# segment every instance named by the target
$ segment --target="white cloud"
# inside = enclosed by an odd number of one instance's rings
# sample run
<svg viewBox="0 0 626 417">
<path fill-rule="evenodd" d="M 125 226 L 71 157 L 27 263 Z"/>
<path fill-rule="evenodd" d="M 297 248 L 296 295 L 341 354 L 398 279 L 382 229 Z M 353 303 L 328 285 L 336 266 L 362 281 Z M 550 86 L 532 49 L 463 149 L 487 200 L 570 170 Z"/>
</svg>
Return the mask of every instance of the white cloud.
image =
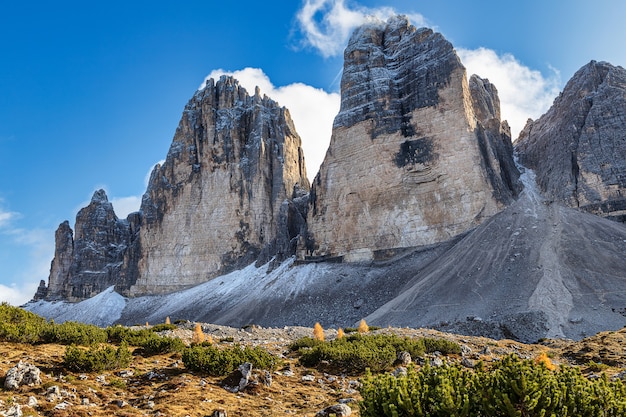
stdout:
<svg viewBox="0 0 626 417">
<path fill-rule="evenodd" d="M 40 280 L 48 278 L 50 267 L 50 263 L 54 255 L 54 230 L 38 229 L 29 230 L 16 228 L 12 228 L 4 232 L 7 237 L 12 240 L 13 244 L 26 247 L 27 255 L 29 261 L 24 264 L 20 271 L 10 279 L 14 282 L 9 286 L 0 283 L 0 302 L 5 301 L 13 305 L 21 305 L 32 299 L 39 284 Z"/>
<path fill-rule="evenodd" d="M 24 282 L 19 286 L 16 285 L 8 286 L 0 284 L 0 302 L 6 302 L 14 306 L 19 306 L 24 304 L 33 298 L 39 284 L 39 281 L 35 282 Z"/>
<path fill-rule="evenodd" d="M 1 207 L 0 210 L 0 227 L 5 227 L 7 226 L 18 216 L 17 213 L 13 212 L 4 211 Z"/>
<path fill-rule="evenodd" d="M 141 196 L 129 196 L 123 197 L 112 198 L 111 202 L 114 208 L 114 210 L 118 218 L 124 219 L 131 213 L 139 211 L 141 203 Z"/>
<path fill-rule="evenodd" d="M 556 96 L 559 94 L 561 82 L 559 72 L 553 69 L 553 73 L 546 77 L 540 72 L 523 65 L 511 54 L 498 55 L 495 51 L 483 48 L 473 50 L 457 49 L 458 54 L 467 70 L 468 76 L 476 74 L 483 78 L 488 78 L 490 82 L 496 86 L 501 104 L 502 118 L 507 120 L 511 127 L 513 139 L 516 139 L 519 133 L 526 123 L 528 118 L 536 119 L 548 110 Z"/>
<path fill-rule="evenodd" d="M 246 68 L 245 69 L 231 72 L 220 70 L 212 71 L 206 78 L 202 85 L 210 78 L 219 79 L 220 75 L 230 75 L 236 78 L 249 94 L 254 94 L 256 85 L 260 88 L 261 92 L 289 109 L 297 131 L 302 140 L 308 176 L 311 179 L 316 175 L 323 160 L 330 141 L 334 117 L 338 113 L 340 105 L 340 95 L 336 93 L 329 93 L 323 90 L 301 83 L 296 83 L 285 86 L 275 87 L 267 75 L 259 68 Z"/>
<path fill-rule="evenodd" d="M 399 14 L 391 7 L 369 8 L 356 5 L 352 8 L 348 8 L 343 0 L 306 0 L 296 17 L 300 32 L 303 36 L 302 42 L 304 46 L 309 46 L 317 49 L 322 56 L 327 57 L 339 55 L 343 50 L 353 30 L 364 23 L 377 20 L 386 20 L 390 17 Z M 407 14 L 412 24 L 418 27 L 423 26 L 429 26 L 422 15 L 415 13 Z"/>
</svg>

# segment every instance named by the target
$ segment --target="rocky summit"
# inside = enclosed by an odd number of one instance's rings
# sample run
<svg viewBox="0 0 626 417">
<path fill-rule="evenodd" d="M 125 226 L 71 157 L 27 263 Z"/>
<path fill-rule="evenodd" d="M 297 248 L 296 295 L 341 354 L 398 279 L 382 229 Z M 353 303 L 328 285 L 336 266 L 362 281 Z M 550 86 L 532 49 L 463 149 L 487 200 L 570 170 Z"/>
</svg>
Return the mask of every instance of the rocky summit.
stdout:
<svg viewBox="0 0 626 417">
<path fill-rule="evenodd" d="M 510 130 L 501 122 L 497 90 L 487 81 L 473 76 L 470 88 L 464 68 L 450 43 L 430 29 L 416 29 L 402 16 L 387 21 L 365 25 L 354 33 L 344 53 L 341 109 L 335 120 L 330 146 L 311 191 L 311 202 L 307 220 L 308 234 L 300 256 L 307 258 L 340 257 L 347 261 L 364 261 L 387 256 L 395 250 L 445 241 L 478 225 L 510 203 L 516 194 L 518 173 L 513 163 Z"/>
<path fill-rule="evenodd" d="M 536 171 L 538 182 L 543 192 L 552 198 L 573 207 L 603 216 L 615 218 L 622 221 L 626 220 L 626 69 L 603 62 L 592 61 L 575 73 L 547 113 L 535 121 L 529 121 L 521 133 L 516 145 L 522 162 Z"/>
<path fill-rule="evenodd" d="M 351 326 L 364 317 L 373 325 L 422 326 L 468 334 L 531 341 L 544 337 L 580 338 L 605 330 L 616 330 L 626 325 L 626 225 L 616 220 L 624 219 L 625 69 L 594 61 L 578 71 L 545 115 L 527 125 L 513 149 L 509 126 L 501 117 L 497 87 L 476 74 L 469 77 L 451 44 L 432 29 L 416 29 L 402 16 L 369 23 L 356 30 L 345 51 L 340 113 L 335 118 L 331 142 L 324 161 L 311 187 L 307 180 L 300 140 L 287 110 L 256 90 L 252 97 L 230 76 L 208 81 L 187 104 L 165 162 L 154 169 L 139 212 L 118 220 L 103 191 L 96 192 L 90 204 L 78 213 L 74 232 L 65 221 L 56 232 L 56 249 L 47 286 L 44 281 L 28 309 L 59 321 L 78 319 L 97 324 L 159 322 L 167 317 L 234 326 L 256 325 L 268 326 L 309 325 L 317 320 L 326 327 Z"/>
</svg>

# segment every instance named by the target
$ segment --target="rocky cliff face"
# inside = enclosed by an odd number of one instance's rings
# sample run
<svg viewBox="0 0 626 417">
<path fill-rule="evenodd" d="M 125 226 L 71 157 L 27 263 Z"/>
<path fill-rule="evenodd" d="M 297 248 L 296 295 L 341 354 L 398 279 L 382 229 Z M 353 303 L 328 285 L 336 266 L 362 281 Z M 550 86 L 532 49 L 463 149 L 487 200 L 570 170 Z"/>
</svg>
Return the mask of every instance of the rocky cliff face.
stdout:
<svg viewBox="0 0 626 417">
<path fill-rule="evenodd" d="M 518 173 L 513 164 L 509 129 L 499 120 L 499 104 L 495 88 L 485 80 L 473 77 L 470 89 L 464 68 L 450 43 L 429 29 L 416 29 L 403 17 L 395 17 L 387 22 L 363 26 L 354 33 L 345 51 L 341 109 L 335 120 L 330 146 L 312 188 L 307 240 L 302 243 L 300 257 L 340 257 L 350 262 L 391 255 L 394 249 L 442 242 L 477 225 L 503 208 L 515 196 Z"/>
<path fill-rule="evenodd" d="M 130 214 L 126 220 L 118 220 L 103 190 L 96 191 L 90 204 L 77 214 L 75 236 L 67 221 L 61 224 L 56 233 L 56 249 L 47 288 L 41 285 L 35 298 L 76 300 L 88 298 L 113 285 L 122 294 L 166 293 L 205 282 L 219 275 L 256 261 L 262 263 L 273 259 L 278 262 L 295 253 L 297 238 L 305 226 L 307 194 L 309 190 L 301 144 L 288 111 L 258 91 L 251 97 L 232 77 L 223 77 L 216 82 L 210 80 L 187 104 L 164 165 L 154 168 L 139 212 Z"/>
<path fill-rule="evenodd" d="M 52 262 L 48 288 L 45 292 L 40 288 L 38 292 L 39 297 L 43 296 L 47 299 L 63 299 L 73 301 L 91 297 L 118 283 L 124 255 L 129 243 L 129 221 L 118 219 L 111 204 L 108 200 L 104 190 L 98 190 L 94 194 L 88 206 L 80 210 L 76 217 L 75 230 L 74 234 L 67 221 L 63 222 L 56 231 L 55 238 L 55 256 Z"/>
<path fill-rule="evenodd" d="M 540 188 L 551 198 L 586 211 L 624 221 L 626 216 L 626 70 L 608 63 L 592 61 L 580 69 L 567 84 L 548 112 L 536 121 L 529 121 L 515 144 L 522 162 L 536 171 Z"/>
<path fill-rule="evenodd" d="M 252 97 L 232 77 L 223 77 L 216 82 L 212 80 L 190 100 L 185 109 L 165 163 L 154 169 L 141 206 L 143 218 L 133 256 L 137 257 L 137 278 L 129 293 L 134 295 L 166 292 L 199 284 L 216 276 L 258 260 L 265 261 L 275 254 L 280 258 L 291 254 L 292 240 L 299 232 L 298 216 L 302 217 L 292 200 L 309 190 L 300 139 L 287 110 L 257 91 Z M 292 228 L 285 230 L 286 224 L 292 224 Z"/>
</svg>

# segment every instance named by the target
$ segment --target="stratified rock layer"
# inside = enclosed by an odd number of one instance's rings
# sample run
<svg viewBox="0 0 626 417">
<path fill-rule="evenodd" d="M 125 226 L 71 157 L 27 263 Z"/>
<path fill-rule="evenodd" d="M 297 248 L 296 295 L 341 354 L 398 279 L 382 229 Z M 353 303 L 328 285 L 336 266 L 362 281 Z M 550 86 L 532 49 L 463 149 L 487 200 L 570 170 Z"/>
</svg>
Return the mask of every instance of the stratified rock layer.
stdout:
<svg viewBox="0 0 626 417">
<path fill-rule="evenodd" d="M 499 119 L 499 105 L 495 88 L 485 80 L 474 79 L 477 88 L 470 90 L 465 71 L 451 44 L 430 29 L 416 29 L 403 17 L 395 17 L 384 23 L 369 24 L 356 30 L 345 51 L 341 109 L 335 120 L 330 146 L 312 189 L 307 238 L 301 245 L 300 257 L 341 257 L 348 262 L 392 255 L 394 249 L 442 242 L 477 225 L 503 208 L 515 194 L 518 173 L 513 164 L 509 130 Z"/>
<path fill-rule="evenodd" d="M 624 221 L 626 217 L 626 70 L 608 63 L 592 61 L 577 71 L 547 113 L 535 121 L 529 121 L 515 144 L 522 162 L 536 171 L 538 182 L 542 190 L 551 198 L 586 211 Z"/>
<path fill-rule="evenodd" d="M 300 139 L 287 110 L 257 91 L 252 97 L 232 77 L 223 77 L 218 81 L 209 80 L 204 88 L 196 93 L 186 107 L 164 165 L 154 168 L 141 207 L 143 218 L 133 256 L 137 257 L 137 278 L 129 294 L 162 293 L 199 284 L 233 269 L 258 261 L 267 261 L 273 254 L 280 258 L 290 255 L 301 226 L 297 219 L 303 217 L 289 200 L 309 191 Z M 292 223 L 291 235 L 285 226 Z"/>
</svg>

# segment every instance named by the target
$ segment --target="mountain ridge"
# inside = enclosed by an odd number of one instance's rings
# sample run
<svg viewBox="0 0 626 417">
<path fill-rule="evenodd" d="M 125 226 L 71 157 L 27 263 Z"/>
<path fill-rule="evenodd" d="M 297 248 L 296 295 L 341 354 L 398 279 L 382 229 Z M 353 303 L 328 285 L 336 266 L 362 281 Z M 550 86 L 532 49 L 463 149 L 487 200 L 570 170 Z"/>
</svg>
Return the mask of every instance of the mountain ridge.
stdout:
<svg viewBox="0 0 626 417">
<path fill-rule="evenodd" d="M 66 221 L 57 230 L 57 247 L 47 288 L 44 281 L 29 309 L 57 320 L 77 315 L 98 296 L 115 310 L 106 324 L 163 320 L 163 316 L 239 326 L 254 323 L 265 326 L 308 325 L 313 320 L 328 326 L 345 326 L 366 317 L 371 324 L 432 327 L 464 333 L 533 341 L 545 336 L 578 338 L 626 324 L 622 297 L 626 292 L 626 225 L 574 209 L 545 190 L 541 179 L 552 169 L 573 173 L 570 164 L 553 164 L 552 156 L 562 162 L 563 143 L 547 158 L 536 158 L 539 143 L 568 142 L 568 136 L 535 135 L 577 117 L 577 99 L 556 98 L 554 106 L 536 122 L 530 121 L 514 147 L 520 160 L 534 169 L 516 164 L 508 123 L 501 120 L 497 87 L 476 75 L 468 78 L 450 43 L 429 29 L 416 29 L 402 16 L 358 29 L 346 49 L 341 109 L 335 121 L 330 147 L 310 190 L 299 140 L 287 111 L 256 90 L 252 97 L 230 77 L 210 81 L 188 103 L 164 165 L 154 168 L 140 211 L 123 220 L 109 214 L 106 194 L 99 192 L 77 220 L 76 237 Z M 626 135 L 626 123 L 619 126 L 620 92 L 626 91 L 626 84 L 612 83 L 609 94 L 599 94 L 605 78 L 595 85 L 593 107 L 618 116 L 595 118 L 594 138 L 618 146 Z M 625 188 L 613 181 L 610 193 L 599 193 L 600 200 L 613 204 Z M 612 169 L 615 179 L 626 174 L 617 160 Z M 590 162 L 579 165 L 579 173 L 594 172 Z M 566 88 L 560 97 L 577 97 L 573 88 Z M 604 63 L 608 73 L 624 71 Z M 85 259 L 75 249 L 87 248 Z M 109 258 L 100 255 L 118 247 Z M 584 77 L 571 83 L 586 85 Z"/>
</svg>

